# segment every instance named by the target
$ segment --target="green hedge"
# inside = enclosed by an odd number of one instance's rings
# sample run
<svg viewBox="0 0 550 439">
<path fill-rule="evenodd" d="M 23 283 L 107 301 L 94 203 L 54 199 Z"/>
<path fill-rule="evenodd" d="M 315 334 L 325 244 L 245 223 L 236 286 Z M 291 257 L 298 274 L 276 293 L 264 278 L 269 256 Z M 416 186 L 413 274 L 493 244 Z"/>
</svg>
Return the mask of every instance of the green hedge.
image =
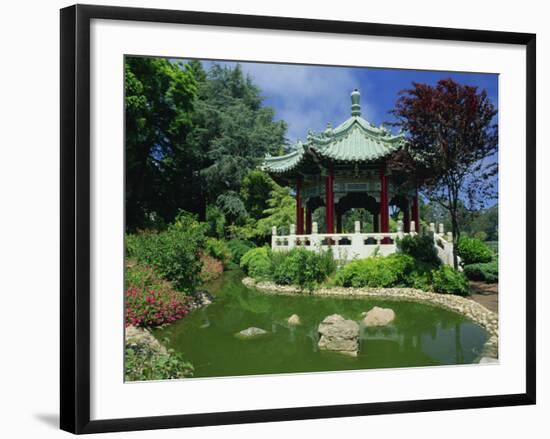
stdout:
<svg viewBox="0 0 550 439">
<path fill-rule="evenodd" d="M 478 263 L 482 263 L 491 262 L 494 256 L 494 254 L 488 246 L 478 239 L 474 238 L 462 237 L 458 244 L 458 254 L 461 258 L 464 265 L 468 265 Z"/>
<path fill-rule="evenodd" d="M 335 280 L 336 284 L 346 287 L 378 287 L 382 288 L 398 286 L 408 286 L 409 282 L 408 278 L 415 268 L 415 261 L 413 257 L 403 254 L 397 253 L 385 257 L 381 256 L 376 256 L 353 261 L 341 268 L 337 273 Z"/>
<path fill-rule="evenodd" d="M 447 265 L 443 265 L 437 269 L 432 271 L 432 287 L 434 291 L 438 293 L 453 294 L 463 296 L 469 295 L 469 286 L 468 281 L 463 273 L 460 272 Z"/>
<path fill-rule="evenodd" d="M 464 273 L 468 279 L 479 281 L 484 281 L 490 283 L 494 283 L 498 282 L 498 261 L 493 261 L 486 263 L 481 263 L 466 265 L 464 267 Z"/>
<path fill-rule="evenodd" d="M 317 285 L 322 282 L 331 274 L 335 271 L 336 267 L 333 256 L 332 251 L 317 253 L 305 249 L 299 248 L 286 252 L 282 252 L 272 253 L 272 261 L 273 269 L 271 278 L 274 282 L 281 285 L 297 285 L 303 289 L 305 288 L 311 290 Z"/>
<path fill-rule="evenodd" d="M 270 278 L 272 270 L 271 250 L 267 247 L 258 247 L 260 248 L 255 248 L 248 251 L 244 254 L 240 261 L 240 266 L 247 275 L 259 280 L 265 280 Z"/>
</svg>

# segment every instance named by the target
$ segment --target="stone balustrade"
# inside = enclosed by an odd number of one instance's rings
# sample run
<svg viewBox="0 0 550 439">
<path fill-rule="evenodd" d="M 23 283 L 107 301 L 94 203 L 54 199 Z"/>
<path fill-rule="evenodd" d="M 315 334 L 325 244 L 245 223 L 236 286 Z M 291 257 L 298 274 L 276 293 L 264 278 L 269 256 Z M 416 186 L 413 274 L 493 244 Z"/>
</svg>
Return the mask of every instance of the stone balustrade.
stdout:
<svg viewBox="0 0 550 439">
<path fill-rule="evenodd" d="M 274 251 L 286 251 L 299 247 L 305 248 L 316 252 L 327 251 L 330 247 L 336 260 L 347 261 L 378 255 L 386 256 L 397 251 L 396 240 L 408 235 L 412 236 L 417 235 L 414 220 L 410 224 L 410 232 L 404 232 L 402 220 L 398 222 L 397 232 L 375 233 L 362 233 L 360 221 L 356 221 L 354 225 L 354 232 L 346 233 L 318 233 L 318 223 L 312 222 L 312 234 L 296 234 L 296 225 L 290 225 L 288 235 L 279 235 L 276 227 L 272 228 L 271 246 Z M 443 224 L 439 225 L 438 233 L 435 232 L 435 226 L 432 222 L 429 229 L 429 234 L 433 237 L 434 243 L 438 256 L 443 263 L 449 265 L 453 265 L 453 250 L 452 235 L 444 232 Z"/>
</svg>

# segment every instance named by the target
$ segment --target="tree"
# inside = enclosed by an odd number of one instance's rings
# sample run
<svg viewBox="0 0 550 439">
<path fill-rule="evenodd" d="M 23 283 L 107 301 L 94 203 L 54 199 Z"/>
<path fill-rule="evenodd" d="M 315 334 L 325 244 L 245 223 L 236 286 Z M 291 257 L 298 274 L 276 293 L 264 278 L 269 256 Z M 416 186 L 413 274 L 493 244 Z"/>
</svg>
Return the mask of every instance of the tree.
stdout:
<svg viewBox="0 0 550 439">
<path fill-rule="evenodd" d="M 131 230 L 145 227 L 160 222 L 172 222 L 181 206 L 187 208 L 184 201 L 188 196 L 192 174 L 191 164 L 195 158 L 195 152 L 184 141 L 191 127 L 191 114 L 197 89 L 197 84 L 191 70 L 185 66 L 173 63 L 166 59 L 138 57 L 126 57 L 125 62 L 125 93 L 126 211 L 127 228 Z"/>
<path fill-rule="evenodd" d="M 263 212 L 268 208 L 268 200 L 275 185 L 275 183 L 271 177 L 265 172 L 258 169 L 254 169 L 247 174 L 243 179 L 241 185 L 240 195 L 249 214 L 255 219 L 259 219 L 263 216 Z"/>
<path fill-rule="evenodd" d="M 459 209 L 462 202 L 467 208 L 472 209 L 483 207 L 484 203 L 496 197 L 496 179 L 498 167 L 495 155 L 498 147 L 498 130 L 494 119 L 497 112 L 487 95 L 486 91 L 478 91 L 477 87 L 458 84 L 453 79 L 442 79 L 434 87 L 426 84 L 413 83 L 413 88 L 401 91 L 392 114 L 399 120 L 394 125 L 401 127 L 406 137 L 405 147 L 393 156 L 390 167 L 407 175 L 409 182 L 418 187 L 423 186 L 429 199 L 436 202 L 449 212 L 454 246 L 454 264 L 457 269 L 457 244 L 460 237 Z"/>
<path fill-rule="evenodd" d="M 219 195 L 226 191 L 240 192 L 241 182 L 248 172 L 257 166 L 267 153 L 275 154 L 285 142 L 286 124 L 282 121 L 274 121 L 274 109 L 262 106 L 263 99 L 258 88 L 249 77 L 244 75 L 240 66 L 230 67 L 215 64 L 206 72 L 196 63 L 190 67 L 196 76 L 200 78 L 199 89 L 192 120 L 193 128 L 186 138 L 193 150 L 201 151 L 201 158 L 195 163 L 199 171 L 200 186 L 204 191 L 202 195 L 207 203 L 213 203 Z"/>
<path fill-rule="evenodd" d="M 296 209 L 295 204 L 295 200 L 290 194 L 289 188 L 280 186 L 276 184 L 271 193 L 271 195 L 267 202 L 268 207 L 264 212 L 264 217 L 257 222 L 256 229 L 258 235 L 265 237 L 271 235 L 272 227 L 275 226 L 280 229 L 288 231 L 288 226 L 295 222 Z"/>
</svg>

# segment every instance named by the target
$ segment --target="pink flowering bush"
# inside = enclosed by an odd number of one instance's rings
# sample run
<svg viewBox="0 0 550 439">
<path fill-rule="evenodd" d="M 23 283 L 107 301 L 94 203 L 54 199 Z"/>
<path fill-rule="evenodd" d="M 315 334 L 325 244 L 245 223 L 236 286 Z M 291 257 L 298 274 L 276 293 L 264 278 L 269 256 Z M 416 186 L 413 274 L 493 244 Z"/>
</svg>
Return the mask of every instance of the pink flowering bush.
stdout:
<svg viewBox="0 0 550 439">
<path fill-rule="evenodd" d="M 182 318 L 190 311 L 189 299 L 184 294 L 171 290 L 156 290 L 141 288 L 134 286 L 130 286 L 125 293 L 125 326 L 151 327 L 173 322 Z"/>
</svg>

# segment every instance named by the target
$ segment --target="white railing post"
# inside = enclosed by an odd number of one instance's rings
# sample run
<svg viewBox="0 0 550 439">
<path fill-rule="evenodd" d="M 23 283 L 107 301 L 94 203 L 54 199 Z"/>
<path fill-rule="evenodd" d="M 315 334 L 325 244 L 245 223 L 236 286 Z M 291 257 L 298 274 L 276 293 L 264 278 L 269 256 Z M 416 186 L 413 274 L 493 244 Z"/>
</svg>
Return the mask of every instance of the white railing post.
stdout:
<svg viewBox="0 0 550 439">
<path fill-rule="evenodd" d="M 315 251 L 319 251 L 320 247 L 320 242 L 318 234 L 318 223 L 316 222 L 312 222 L 310 245 Z"/>
<path fill-rule="evenodd" d="M 291 224 L 289 227 L 288 247 L 290 249 L 294 248 L 295 247 L 296 235 L 296 226 L 295 224 Z"/>
<path fill-rule="evenodd" d="M 429 230 L 431 233 L 435 233 L 435 225 L 434 223 L 430 223 L 429 228 Z"/>
<path fill-rule="evenodd" d="M 439 234 L 443 235 L 444 233 L 444 225 L 445 224 L 441 223 L 439 225 Z"/>
<path fill-rule="evenodd" d="M 402 239 L 404 235 L 403 230 L 403 222 L 402 220 L 398 220 L 397 225 L 397 235 L 399 239 Z"/>
<path fill-rule="evenodd" d="M 360 221 L 355 221 L 354 225 L 354 227 L 355 225 L 354 230 L 356 234 L 358 233 L 361 233 L 361 225 Z"/>
<path fill-rule="evenodd" d="M 416 232 L 416 226 L 415 221 L 411 221 L 410 224 L 410 232 L 411 234 L 415 234 Z"/>
<path fill-rule="evenodd" d="M 275 226 L 272 227 L 272 232 L 271 243 L 272 249 L 275 249 L 277 246 L 277 227 Z"/>
</svg>

